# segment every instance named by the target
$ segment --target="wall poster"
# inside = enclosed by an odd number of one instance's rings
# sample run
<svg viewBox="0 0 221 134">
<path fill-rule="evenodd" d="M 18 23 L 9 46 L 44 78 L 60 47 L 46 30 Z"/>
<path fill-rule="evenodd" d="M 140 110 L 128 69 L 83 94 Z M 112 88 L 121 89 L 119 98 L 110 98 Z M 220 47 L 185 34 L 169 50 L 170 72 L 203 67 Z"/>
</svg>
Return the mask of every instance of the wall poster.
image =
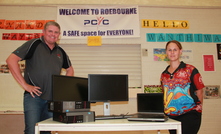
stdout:
<svg viewBox="0 0 221 134">
<path fill-rule="evenodd" d="M 204 98 L 207 99 L 215 99 L 220 98 L 220 86 L 218 85 L 206 85 L 204 88 Z"/>
<path fill-rule="evenodd" d="M 204 67 L 204 71 L 215 71 L 214 62 L 214 60 L 213 55 L 203 55 Z"/>
<path fill-rule="evenodd" d="M 217 54 L 218 60 L 221 60 L 221 44 L 217 44 Z"/>
</svg>

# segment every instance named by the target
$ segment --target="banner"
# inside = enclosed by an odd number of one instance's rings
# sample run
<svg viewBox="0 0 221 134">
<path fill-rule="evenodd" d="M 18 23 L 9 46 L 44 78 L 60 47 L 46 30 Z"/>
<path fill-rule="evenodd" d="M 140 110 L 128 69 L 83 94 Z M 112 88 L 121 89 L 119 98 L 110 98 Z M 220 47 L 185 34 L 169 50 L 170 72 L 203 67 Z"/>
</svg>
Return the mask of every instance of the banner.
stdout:
<svg viewBox="0 0 221 134">
<path fill-rule="evenodd" d="M 120 5 L 114 6 L 95 6 L 92 5 L 88 6 L 82 6 L 62 7 L 58 7 L 57 12 L 57 22 L 60 24 L 61 28 L 61 39 L 67 39 L 80 38 L 90 36 L 100 36 L 103 38 L 123 38 L 140 37 L 140 28 L 138 6 L 124 6 Z"/>
<path fill-rule="evenodd" d="M 176 40 L 180 42 L 196 42 L 213 43 L 220 43 L 221 41 L 221 34 L 202 34 L 186 33 L 146 33 L 146 41 L 149 42 L 167 42 L 171 40 Z"/>
</svg>

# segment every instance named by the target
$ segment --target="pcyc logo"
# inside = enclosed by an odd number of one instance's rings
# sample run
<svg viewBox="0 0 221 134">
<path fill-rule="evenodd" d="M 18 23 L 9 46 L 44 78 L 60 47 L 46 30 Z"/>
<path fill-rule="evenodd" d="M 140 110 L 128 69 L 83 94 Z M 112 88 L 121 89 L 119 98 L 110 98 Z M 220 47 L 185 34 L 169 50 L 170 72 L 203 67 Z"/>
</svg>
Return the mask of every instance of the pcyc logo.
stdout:
<svg viewBox="0 0 221 134">
<path fill-rule="evenodd" d="M 90 25 L 94 25 L 92 26 L 97 25 L 109 25 L 109 20 L 108 19 L 104 19 L 104 17 L 97 17 L 97 19 L 88 20 L 84 20 L 84 24 L 85 26 Z"/>
</svg>

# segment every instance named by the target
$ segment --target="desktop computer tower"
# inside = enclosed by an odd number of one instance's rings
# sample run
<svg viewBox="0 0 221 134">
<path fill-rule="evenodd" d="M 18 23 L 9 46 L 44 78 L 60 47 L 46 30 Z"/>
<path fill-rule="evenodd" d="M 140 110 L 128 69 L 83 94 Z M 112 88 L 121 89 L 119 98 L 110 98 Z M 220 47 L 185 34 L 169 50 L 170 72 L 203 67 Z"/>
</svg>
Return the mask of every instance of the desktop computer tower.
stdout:
<svg viewBox="0 0 221 134">
<path fill-rule="evenodd" d="M 53 112 L 53 119 L 54 121 L 58 121 L 64 123 L 77 123 L 90 122 L 94 122 L 95 120 L 95 112 L 93 111 L 84 111 L 80 112 L 67 112 L 65 113 Z"/>
<path fill-rule="evenodd" d="M 58 112 L 62 113 L 67 112 L 82 111 L 90 111 L 90 102 L 88 101 L 49 101 L 48 104 L 48 110 L 54 112 Z"/>
</svg>

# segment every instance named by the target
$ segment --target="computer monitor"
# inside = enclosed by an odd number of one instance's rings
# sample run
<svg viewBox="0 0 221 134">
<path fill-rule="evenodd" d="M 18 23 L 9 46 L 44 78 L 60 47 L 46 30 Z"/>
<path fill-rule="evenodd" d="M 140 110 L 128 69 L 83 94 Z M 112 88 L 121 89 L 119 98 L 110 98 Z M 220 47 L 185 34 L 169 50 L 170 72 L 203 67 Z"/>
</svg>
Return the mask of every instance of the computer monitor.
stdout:
<svg viewBox="0 0 221 134">
<path fill-rule="evenodd" d="M 91 102 L 104 102 L 104 115 L 109 115 L 110 113 L 110 102 L 113 101 L 128 101 L 128 75 L 124 74 L 89 74 L 88 77 L 88 100 Z"/>
<path fill-rule="evenodd" d="M 137 96 L 137 111 L 140 112 L 157 113 L 162 113 L 163 110 L 164 112 L 163 97 L 163 93 L 138 93 Z"/>
<path fill-rule="evenodd" d="M 88 101 L 88 79 L 86 78 L 70 76 L 58 75 L 53 75 L 52 78 L 52 88 L 53 96 L 52 94 L 53 101 Z"/>
</svg>

